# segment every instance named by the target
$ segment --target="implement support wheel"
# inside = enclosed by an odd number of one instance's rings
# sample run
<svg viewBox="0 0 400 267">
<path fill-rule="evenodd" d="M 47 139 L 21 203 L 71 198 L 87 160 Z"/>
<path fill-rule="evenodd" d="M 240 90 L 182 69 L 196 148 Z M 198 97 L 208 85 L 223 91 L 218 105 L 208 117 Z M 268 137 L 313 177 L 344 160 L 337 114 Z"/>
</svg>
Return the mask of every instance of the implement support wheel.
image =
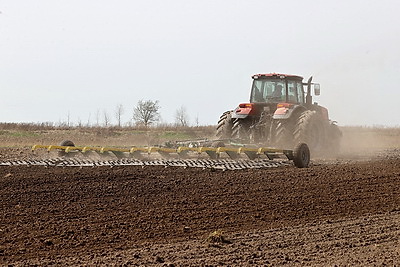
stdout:
<svg viewBox="0 0 400 267">
<path fill-rule="evenodd" d="M 65 140 L 61 142 L 60 145 L 61 146 L 69 146 L 74 147 L 75 145 L 72 141 L 68 140 Z M 60 150 L 58 153 L 59 156 L 63 157 L 67 156 L 67 154 L 64 150 Z"/>
<path fill-rule="evenodd" d="M 296 167 L 301 168 L 307 168 L 309 164 L 310 160 L 310 151 L 308 146 L 304 143 L 299 143 L 295 148 L 293 152 L 293 156 L 294 156 L 293 160 Z"/>
</svg>

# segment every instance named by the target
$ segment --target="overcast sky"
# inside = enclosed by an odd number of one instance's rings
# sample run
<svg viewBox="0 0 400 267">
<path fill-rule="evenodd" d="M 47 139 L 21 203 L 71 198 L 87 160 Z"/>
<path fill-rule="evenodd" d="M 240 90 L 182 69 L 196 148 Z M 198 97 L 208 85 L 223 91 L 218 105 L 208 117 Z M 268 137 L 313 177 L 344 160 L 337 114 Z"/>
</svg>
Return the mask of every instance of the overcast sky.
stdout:
<svg viewBox="0 0 400 267">
<path fill-rule="evenodd" d="M 69 113 L 72 122 L 95 123 L 97 114 L 106 111 L 115 123 L 114 115 L 117 105 L 122 104 L 125 109 L 123 122 L 131 120 L 134 105 L 141 99 L 159 100 L 163 122 L 174 122 L 175 111 L 184 105 L 193 125 L 197 116 L 200 124 L 215 124 L 222 112 L 235 108 L 239 103 L 249 101 L 252 74 L 276 72 L 301 75 L 306 79 L 311 75 L 321 84 L 321 96 L 313 99 L 329 109 L 331 119 L 338 121 L 339 125 L 367 125 L 400 126 L 400 1 L 343 0 L 329 1 L 307 0 L 260 1 L 254 0 L 150 0 L 144 1 L 66 0 L 0 0 L 0 122 L 66 122 Z"/>
</svg>

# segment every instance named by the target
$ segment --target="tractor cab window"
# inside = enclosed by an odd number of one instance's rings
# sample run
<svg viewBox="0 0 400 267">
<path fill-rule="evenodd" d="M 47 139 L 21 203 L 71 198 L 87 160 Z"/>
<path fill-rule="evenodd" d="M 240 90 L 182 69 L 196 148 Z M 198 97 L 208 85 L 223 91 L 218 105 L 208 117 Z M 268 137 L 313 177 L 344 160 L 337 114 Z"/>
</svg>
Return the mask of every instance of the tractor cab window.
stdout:
<svg viewBox="0 0 400 267">
<path fill-rule="evenodd" d="M 298 82 L 296 83 L 297 87 L 298 102 L 301 103 L 305 103 L 304 97 L 304 93 L 303 86 L 302 82 Z"/>
<path fill-rule="evenodd" d="M 303 93 L 303 87 L 301 82 L 289 81 L 288 82 L 288 102 L 291 103 L 304 103 L 303 98 L 304 94 Z"/>
<path fill-rule="evenodd" d="M 288 102 L 293 103 L 297 103 L 298 101 L 298 99 L 296 87 L 296 83 L 294 82 L 288 82 Z"/>
<path fill-rule="evenodd" d="M 269 103 L 286 102 L 286 83 L 280 80 L 276 81 L 264 80 L 254 80 L 253 85 L 250 102 L 265 102 Z"/>
<path fill-rule="evenodd" d="M 304 103 L 304 99 L 303 86 L 301 82 L 289 81 L 288 82 L 288 97 L 287 101 L 290 103 Z"/>
</svg>

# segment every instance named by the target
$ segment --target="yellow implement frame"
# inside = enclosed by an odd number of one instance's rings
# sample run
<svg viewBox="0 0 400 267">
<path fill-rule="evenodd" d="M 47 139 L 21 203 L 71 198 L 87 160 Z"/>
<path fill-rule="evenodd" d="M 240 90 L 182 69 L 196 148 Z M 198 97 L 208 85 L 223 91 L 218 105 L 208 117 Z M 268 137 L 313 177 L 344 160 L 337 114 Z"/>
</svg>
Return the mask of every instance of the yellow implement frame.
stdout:
<svg viewBox="0 0 400 267">
<path fill-rule="evenodd" d="M 105 147 L 79 146 L 40 145 L 34 145 L 31 150 L 34 151 L 40 149 L 45 149 L 49 152 L 53 150 L 58 150 L 66 153 L 77 152 L 86 153 L 91 151 L 100 154 L 112 153 L 120 158 L 126 157 L 141 158 L 145 155 L 149 155 L 154 153 L 158 153 L 164 157 L 168 157 L 173 156 L 170 154 L 176 154 L 180 157 L 185 158 L 189 152 L 199 154 L 206 153 L 212 158 L 218 158 L 225 152 L 230 158 L 234 159 L 239 158 L 241 154 L 245 154 L 248 158 L 253 159 L 260 157 L 261 155 L 265 155 L 270 159 L 285 155 L 289 160 L 293 159 L 293 150 L 287 150 L 264 147 L 255 148 L 241 147 L 186 147 L 182 146 L 177 148 L 151 147 L 135 147 L 127 148 Z"/>
</svg>

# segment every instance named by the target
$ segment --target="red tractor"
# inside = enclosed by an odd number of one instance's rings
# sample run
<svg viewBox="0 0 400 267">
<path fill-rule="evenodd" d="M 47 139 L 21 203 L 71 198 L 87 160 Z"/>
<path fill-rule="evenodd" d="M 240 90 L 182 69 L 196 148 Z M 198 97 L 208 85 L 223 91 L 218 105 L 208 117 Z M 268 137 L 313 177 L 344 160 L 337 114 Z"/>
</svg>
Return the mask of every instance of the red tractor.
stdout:
<svg viewBox="0 0 400 267">
<path fill-rule="evenodd" d="M 234 139 L 241 142 L 247 143 L 262 144 L 274 147 L 286 149 L 292 149 L 297 143 L 306 143 L 312 152 L 317 154 L 324 153 L 330 153 L 334 154 L 338 152 L 342 134 L 335 122 L 330 120 L 328 114 L 328 110 L 316 103 L 312 103 L 311 88 L 313 87 L 315 96 L 320 94 L 320 85 L 316 83 L 312 83 L 312 76 L 305 84 L 302 77 L 294 75 L 272 73 L 270 74 L 257 74 L 252 76 L 253 82 L 249 103 L 241 103 L 235 110 L 226 112 L 221 115 L 217 128 L 217 137 L 220 139 Z"/>
</svg>

